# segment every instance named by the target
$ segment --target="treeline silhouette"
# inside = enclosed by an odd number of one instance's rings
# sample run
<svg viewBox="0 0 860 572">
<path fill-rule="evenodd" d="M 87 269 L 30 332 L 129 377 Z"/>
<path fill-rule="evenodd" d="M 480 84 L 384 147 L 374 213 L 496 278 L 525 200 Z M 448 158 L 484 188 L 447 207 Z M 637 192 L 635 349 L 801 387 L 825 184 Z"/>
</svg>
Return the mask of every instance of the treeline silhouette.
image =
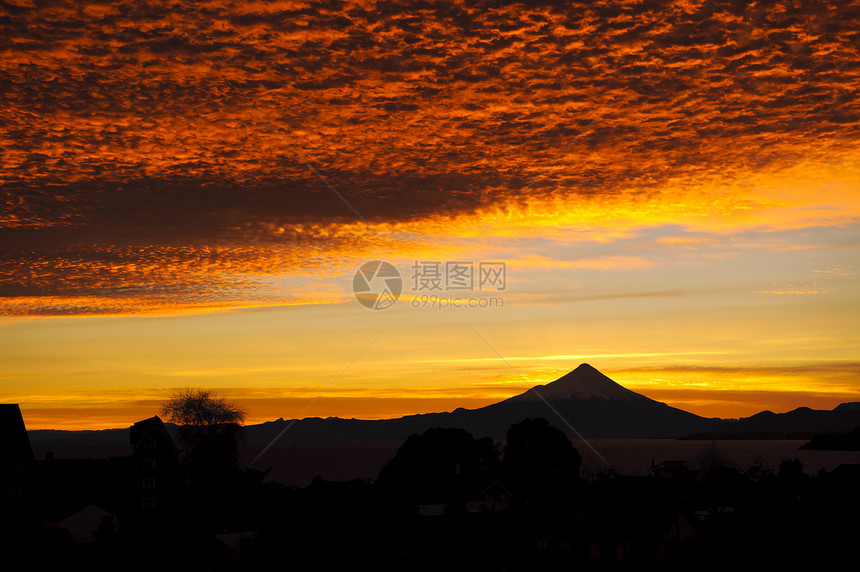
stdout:
<svg viewBox="0 0 860 572">
<path fill-rule="evenodd" d="M 510 427 L 503 445 L 459 429 L 433 428 L 407 439 L 374 481 L 331 482 L 318 477 L 307 487 L 291 487 L 266 481 L 267 472 L 240 466 L 235 455 L 239 425 L 189 436 L 176 448 L 158 417 L 136 423 L 130 432 L 134 451 L 131 458 L 46 460 L 14 465 L 4 460 L 4 484 L 10 493 L 3 498 L 2 537 L 7 557 L 24 555 L 29 568 L 201 570 L 257 570 L 278 563 L 290 568 L 330 569 L 336 567 L 411 570 L 465 569 L 496 570 L 605 570 L 687 568 L 714 570 L 735 566 L 771 568 L 825 565 L 851 555 L 857 532 L 853 517 L 860 506 L 860 466 L 846 465 L 810 477 L 797 459 L 787 459 L 774 469 L 759 461 L 743 472 L 733 467 L 713 451 L 699 467 L 671 461 L 655 463 L 649 476 L 619 475 L 609 469 L 588 480 L 580 478 L 581 457 L 562 431 L 543 419 L 528 418 Z"/>
</svg>

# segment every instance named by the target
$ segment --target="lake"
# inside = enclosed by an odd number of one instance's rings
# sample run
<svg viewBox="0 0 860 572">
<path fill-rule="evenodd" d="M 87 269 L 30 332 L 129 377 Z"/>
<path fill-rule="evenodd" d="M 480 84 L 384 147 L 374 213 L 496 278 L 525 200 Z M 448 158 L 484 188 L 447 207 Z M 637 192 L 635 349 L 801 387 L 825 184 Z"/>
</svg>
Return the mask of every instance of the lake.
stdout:
<svg viewBox="0 0 860 572">
<path fill-rule="evenodd" d="M 595 439 L 588 442 L 606 461 L 600 459 L 583 441 L 572 441 L 583 457 L 582 475 L 588 478 L 610 469 L 623 474 L 646 475 L 650 473 L 652 458 L 658 464 L 666 460 L 691 460 L 715 452 L 745 471 L 760 456 L 765 466 L 777 471 L 782 459 L 799 457 L 806 473 L 815 474 L 822 468 L 828 471 L 843 463 L 860 464 L 860 452 L 797 450 L 806 440 L 752 440 L 684 441 L 669 439 Z M 327 480 L 375 479 L 384 464 L 396 454 L 401 442 L 311 443 L 286 442 L 273 445 L 254 467 L 261 470 L 271 467 L 268 479 L 290 485 L 306 486 L 317 474 Z M 257 444 L 248 444 L 242 449 L 243 462 L 249 462 L 264 446 Z"/>
<path fill-rule="evenodd" d="M 860 463 L 860 452 L 836 451 L 818 451 L 798 450 L 807 440 L 700 440 L 646 439 L 639 440 L 619 439 L 598 439 L 589 441 L 594 449 L 605 459 L 605 463 L 581 441 L 572 441 L 583 457 L 583 476 L 611 468 L 625 474 L 648 475 L 653 459 L 657 464 L 667 460 L 690 460 L 710 454 L 715 450 L 719 455 L 738 466 L 742 470 L 746 470 L 760 456 L 765 466 L 777 470 L 783 459 L 799 457 L 806 473 L 815 474 L 822 468 L 828 471 L 843 463 Z"/>
</svg>

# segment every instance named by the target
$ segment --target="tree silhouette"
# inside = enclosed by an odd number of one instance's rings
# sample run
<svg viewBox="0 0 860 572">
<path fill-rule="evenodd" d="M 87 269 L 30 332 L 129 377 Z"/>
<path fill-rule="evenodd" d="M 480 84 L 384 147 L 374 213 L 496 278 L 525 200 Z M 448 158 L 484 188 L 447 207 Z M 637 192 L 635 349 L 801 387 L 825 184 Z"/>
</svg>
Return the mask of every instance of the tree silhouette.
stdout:
<svg viewBox="0 0 860 572">
<path fill-rule="evenodd" d="M 493 480 L 498 464 L 498 453 L 491 438 L 474 439 L 472 435 L 463 429 L 438 427 L 426 430 L 422 435 L 412 435 L 401 446 L 393 459 L 383 467 L 376 482 L 379 487 L 401 499 L 416 503 L 450 503 L 469 500 L 465 498 L 478 492 Z"/>
<path fill-rule="evenodd" d="M 201 435 L 215 432 L 219 426 L 232 423 L 239 424 L 244 421 L 247 413 L 241 406 L 227 401 L 222 397 L 216 396 L 212 390 L 187 388 L 176 390 L 171 398 L 162 405 L 162 412 L 167 420 L 181 426 L 194 428 L 197 433 Z"/>
<path fill-rule="evenodd" d="M 189 462 L 191 482 L 195 484 L 210 483 L 238 464 L 238 442 L 241 437 L 241 425 L 247 414 L 246 410 L 239 405 L 214 394 L 211 390 L 187 388 L 176 390 L 169 400 L 162 404 L 162 413 L 167 420 L 179 426 L 179 435 Z"/>
<path fill-rule="evenodd" d="M 511 426 L 507 432 L 505 451 L 502 463 L 502 480 L 511 487 L 514 493 L 523 498 L 535 500 L 546 500 L 566 494 L 579 479 L 579 471 L 582 460 L 580 455 L 564 432 L 553 426 L 544 418 L 529 418 Z"/>
</svg>

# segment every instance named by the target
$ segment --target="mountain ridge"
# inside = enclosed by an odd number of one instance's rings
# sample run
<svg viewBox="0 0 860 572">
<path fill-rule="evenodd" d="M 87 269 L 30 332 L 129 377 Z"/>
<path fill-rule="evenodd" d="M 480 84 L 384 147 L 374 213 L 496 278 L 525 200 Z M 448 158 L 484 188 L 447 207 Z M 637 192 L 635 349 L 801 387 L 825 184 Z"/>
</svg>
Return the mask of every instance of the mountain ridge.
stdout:
<svg viewBox="0 0 860 572">
<path fill-rule="evenodd" d="M 436 426 L 463 428 L 476 436 L 489 436 L 502 441 L 509 426 L 528 417 L 543 417 L 567 433 L 570 438 L 676 438 L 742 434 L 746 432 L 768 432 L 776 435 L 794 433 L 786 424 L 802 423 L 802 432 L 843 429 L 860 415 L 855 403 L 841 404 L 832 410 L 813 410 L 803 407 L 781 414 L 764 411 L 747 418 L 732 420 L 702 417 L 649 398 L 624 387 L 587 363 L 583 363 L 570 372 L 552 382 L 532 387 L 520 394 L 477 409 L 458 408 L 453 411 L 406 415 L 398 418 L 377 420 L 309 417 L 301 419 L 281 419 L 245 426 L 245 443 L 266 443 L 283 436 L 286 440 L 299 442 L 398 441 Z M 120 445 L 127 442 L 127 429 L 80 431 L 38 430 L 28 432 L 35 446 L 51 443 L 57 446 L 73 443 L 77 445 L 101 444 Z M 283 434 L 288 425 L 289 433 Z"/>
</svg>

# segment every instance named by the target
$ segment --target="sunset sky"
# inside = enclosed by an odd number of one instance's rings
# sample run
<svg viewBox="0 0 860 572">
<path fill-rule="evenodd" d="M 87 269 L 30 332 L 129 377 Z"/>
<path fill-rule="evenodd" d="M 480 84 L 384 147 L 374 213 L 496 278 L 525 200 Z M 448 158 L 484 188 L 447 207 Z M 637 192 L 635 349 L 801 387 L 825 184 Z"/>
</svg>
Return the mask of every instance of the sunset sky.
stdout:
<svg viewBox="0 0 860 572">
<path fill-rule="evenodd" d="M 704 416 L 741 417 L 766 409 L 831 408 L 860 394 L 860 2 L 557 2 L 166 2 L 10 2 L 0 3 L 0 400 L 20 404 L 28 429 L 124 427 L 154 414 L 175 387 L 209 387 L 249 408 L 249 423 L 300 416 L 379 418 L 489 404 L 559 377 L 585 361 L 636 392 Z M 505 263 L 504 289 L 421 288 L 417 269 L 445 263 Z M 391 309 L 367 310 L 353 297 L 353 277 L 360 264 L 385 259 L 402 274 L 403 294 Z M 428 296 L 472 300 L 477 307 L 425 306 Z"/>
</svg>

